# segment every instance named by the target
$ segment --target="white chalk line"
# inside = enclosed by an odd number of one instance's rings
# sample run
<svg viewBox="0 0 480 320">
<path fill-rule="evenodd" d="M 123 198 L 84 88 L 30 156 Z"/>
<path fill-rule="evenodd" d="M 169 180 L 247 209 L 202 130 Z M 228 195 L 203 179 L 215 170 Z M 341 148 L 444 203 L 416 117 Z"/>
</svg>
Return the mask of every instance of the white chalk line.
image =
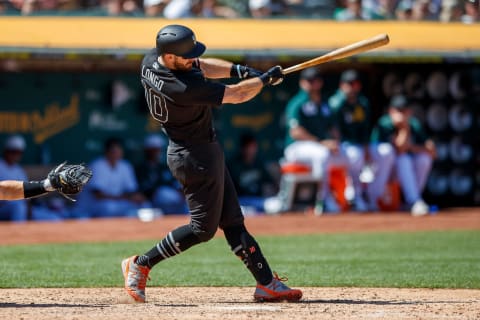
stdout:
<svg viewBox="0 0 480 320">
<path fill-rule="evenodd" d="M 230 306 L 216 306 L 212 307 L 212 309 L 223 310 L 232 311 L 230 310 L 239 311 L 271 311 L 275 312 L 276 311 L 280 311 L 281 309 L 280 307 L 270 306 L 244 305 L 234 305 Z"/>
</svg>

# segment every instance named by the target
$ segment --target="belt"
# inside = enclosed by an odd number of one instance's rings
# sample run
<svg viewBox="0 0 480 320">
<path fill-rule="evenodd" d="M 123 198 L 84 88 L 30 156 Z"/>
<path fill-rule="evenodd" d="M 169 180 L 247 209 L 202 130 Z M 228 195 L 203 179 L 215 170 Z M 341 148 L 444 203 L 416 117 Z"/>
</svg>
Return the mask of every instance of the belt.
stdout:
<svg viewBox="0 0 480 320">
<path fill-rule="evenodd" d="M 187 139 L 180 139 L 169 137 L 170 144 L 173 144 L 181 146 L 193 146 L 201 144 L 206 144 L 214 142 L 218 141 L 217 140 L 215 131 L 212 131 L 209 137 L 200 138 L 194 138 L 186 140 Z"/>
<path fill-rule="evenodd" d="M 193 139 L 189 140 L 169 139 L 169 144 L 183 146 L 194 146 L 202 144 L 206 144 L 214 142 L 215 142 L 218 140 L 214 137 L 210 138 L 212 139 Z"/>
</svg>

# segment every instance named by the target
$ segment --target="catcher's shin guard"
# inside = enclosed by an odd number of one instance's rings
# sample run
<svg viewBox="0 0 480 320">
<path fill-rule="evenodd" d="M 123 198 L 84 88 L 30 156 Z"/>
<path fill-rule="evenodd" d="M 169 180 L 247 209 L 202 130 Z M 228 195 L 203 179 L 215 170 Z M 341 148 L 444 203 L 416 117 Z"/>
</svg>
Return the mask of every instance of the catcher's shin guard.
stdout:
<svg viewBox="0 0 480 320">
<path fill-rule="evenodd" d="M 244 225 L 225 228 L 224 230 L 225 236 L 231 247 L 233 252 L 242 260 L 255 278 L 258 283 L 265 285 L 271 282 L 273 277 L 272 272 L 258 244 L 253 237 L 249 234 Z"/>
</svg>

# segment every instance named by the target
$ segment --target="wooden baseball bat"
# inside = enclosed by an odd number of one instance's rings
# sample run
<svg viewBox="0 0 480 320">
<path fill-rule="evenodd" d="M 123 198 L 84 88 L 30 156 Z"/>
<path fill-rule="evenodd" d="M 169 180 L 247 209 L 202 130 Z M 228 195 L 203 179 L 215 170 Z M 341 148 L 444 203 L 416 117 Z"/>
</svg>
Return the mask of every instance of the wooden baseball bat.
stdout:
<svg viewBox="0 0 480 320">
<path fill-rule="evenodd" d="M 307 68 L 313 66 L 340 59 L 364 52 L 385 45 L 389 43 L 389 38 L 387 34 L 380 34 L 376 36 L 371 38 L 356 42 L 346 46 L 337 49 L 323 55 L 304 62 L 287 68 L 282 71 L 284 75 Z"/>
</svg>

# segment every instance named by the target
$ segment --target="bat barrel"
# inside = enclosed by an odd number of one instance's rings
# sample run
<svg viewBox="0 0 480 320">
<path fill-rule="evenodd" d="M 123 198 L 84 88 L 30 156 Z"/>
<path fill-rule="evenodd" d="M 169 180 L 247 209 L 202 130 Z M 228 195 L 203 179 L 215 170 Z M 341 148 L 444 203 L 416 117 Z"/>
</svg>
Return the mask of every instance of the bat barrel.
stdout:
<svg viewBox="0 0 480 320">
<path fill-rule="evenodd" d="M 367 39 L 339 48 L 328 53 L 318 57 L 296 65 L 290 67 L 283 70 L 283 74 L 287 74 L 307 68 L 313 66 L 331 61 L 340 59 L 364 52 L 385 45 L 389 43 L 389 38 L 387 34 L 380 34 L 376 36 L 368 39 Z"/>
</svg>

